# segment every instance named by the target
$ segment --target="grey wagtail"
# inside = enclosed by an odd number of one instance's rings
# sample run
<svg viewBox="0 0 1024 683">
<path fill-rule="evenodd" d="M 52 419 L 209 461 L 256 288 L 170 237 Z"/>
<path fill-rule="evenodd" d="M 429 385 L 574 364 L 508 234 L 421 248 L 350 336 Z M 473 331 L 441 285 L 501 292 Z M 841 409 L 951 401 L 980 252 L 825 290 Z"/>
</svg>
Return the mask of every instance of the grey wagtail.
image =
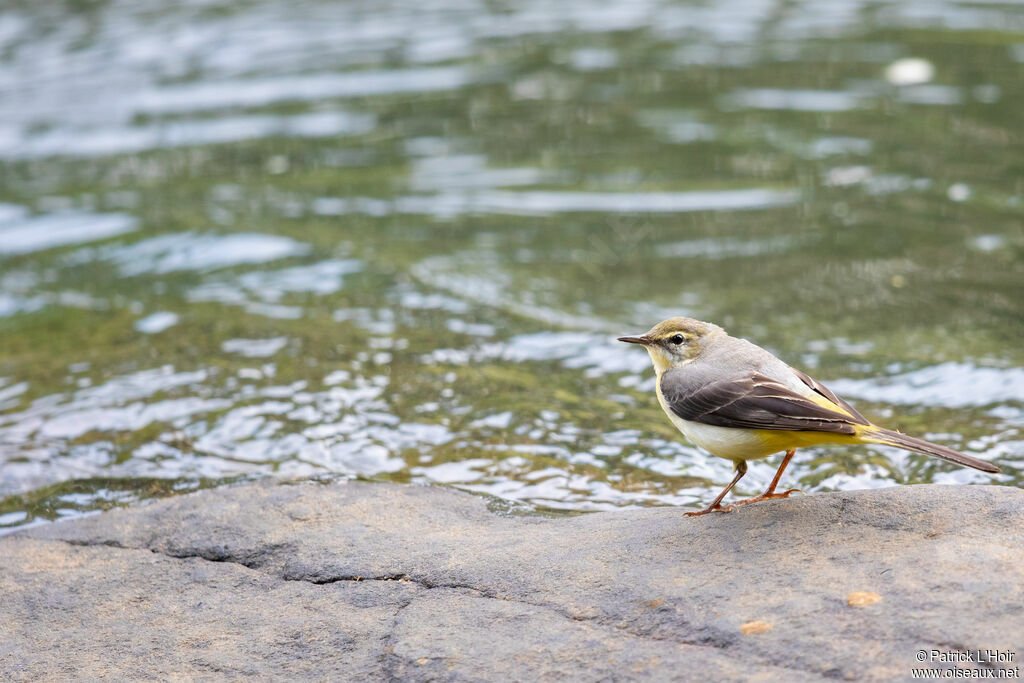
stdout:
<svg viewBox="0 0 1024 683">
<path fill-rule="evenodd" d="M 764 494 L 736 502 L 740 504 L 787 497 L 799 489 L 778 493 L 774 490 L 797 448 L 823 444 L 883 444 L 925 454 L 993 474 L 1001 471 L 995 465 L 945 447 L 874 425 L 849 404 L 820 383 L 747 340 L 731 337 L 720 326 L 677 316 L 661 322 L 639 337 L 619 337 L 619 341 L 644 345 L 652 360 L 657 375 L 656 394 L 667 416 L 689 441 L 714 455 L 734 461 L 735 477 L 705 510 L 686 514 L 692 516 L 734 509 L 721 506 L 722 500 L 747 471 L 747 460 L 763 458 L 784 450 L 785 457 Z"/>
</svg>

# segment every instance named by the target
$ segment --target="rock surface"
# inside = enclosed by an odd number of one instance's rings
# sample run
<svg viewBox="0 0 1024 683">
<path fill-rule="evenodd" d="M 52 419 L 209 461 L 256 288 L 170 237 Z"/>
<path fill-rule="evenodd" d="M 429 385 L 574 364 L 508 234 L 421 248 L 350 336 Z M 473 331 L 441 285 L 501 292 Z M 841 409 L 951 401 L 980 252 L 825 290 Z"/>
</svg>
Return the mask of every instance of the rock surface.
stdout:
<svg viewBox="0 0 1024 683">
<path fill-rule="evenodd" d="M 794 680 L 910 678 L 918 650 L 1003 650 L 1015 653 L 1014 667 L 1024 655 L 1024 491 L 996 486 L 917 486 L 809 496 L 752 505 L 730 513 L 688 519 L 676 508 L 628 510 L 559 518 L 499 515 L 488 510 L 486 499 L 443 488 L 350 482 L 294 485 L 252 484 L 213 490 L 33 529 L 0 539 L 0 680 L 184 678 L 531 680 L 573 679 Z"/>
</svg>

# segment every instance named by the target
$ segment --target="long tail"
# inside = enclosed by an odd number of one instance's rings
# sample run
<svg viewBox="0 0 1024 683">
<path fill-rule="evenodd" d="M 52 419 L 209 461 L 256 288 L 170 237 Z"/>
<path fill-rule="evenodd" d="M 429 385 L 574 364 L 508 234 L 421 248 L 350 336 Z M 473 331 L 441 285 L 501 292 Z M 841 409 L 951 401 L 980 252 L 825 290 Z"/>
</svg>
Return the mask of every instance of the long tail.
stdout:
<svg viewBox="0 0 1024 683">
<path fill-rule="evenodd" d="M 875 427 L 864 431 L 861 436 L 866 441 L 871 441 L 881 444 L 894 446 L 908 450 L 933 456 L 960 465 L 969 467 L 989 473 L 999 473 L 1000 469 L 993 464 L 956 451 L 950 448 L 883 428 Z"/>
</svg>

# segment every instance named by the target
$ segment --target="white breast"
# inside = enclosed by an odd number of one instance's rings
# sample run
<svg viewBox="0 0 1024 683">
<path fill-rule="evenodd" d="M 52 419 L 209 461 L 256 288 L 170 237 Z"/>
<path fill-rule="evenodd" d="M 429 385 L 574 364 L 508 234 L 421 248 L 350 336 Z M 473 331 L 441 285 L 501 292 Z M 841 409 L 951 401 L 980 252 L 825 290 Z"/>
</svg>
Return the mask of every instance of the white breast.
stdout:
<svg viewBox="0 0 1024 683">
<path fill-rule="evenodd" d="M 673 422 L 690 442 L 716 456 L 732 460 L 748 460 L 766 457 L 777 449 L 770 446 L 753 430 L 722 427 L 681 420 L 677 417 Z"/>
</svg>

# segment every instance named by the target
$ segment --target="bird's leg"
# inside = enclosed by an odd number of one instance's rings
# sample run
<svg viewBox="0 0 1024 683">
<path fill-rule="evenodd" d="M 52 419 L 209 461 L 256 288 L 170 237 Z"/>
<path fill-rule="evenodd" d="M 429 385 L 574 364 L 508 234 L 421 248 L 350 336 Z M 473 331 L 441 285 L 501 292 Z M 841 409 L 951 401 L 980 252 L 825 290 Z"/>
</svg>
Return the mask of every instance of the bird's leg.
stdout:
<svg viewBox="0 0 1024 683">
<path fill-rule="evenodd" d="M 764 500 L 776 498 L 786 498 L 795 493 L 804 493 L 798 489 L 791 489 L 781 493 L 776 493 L 775 490 L 784 471 L 795 454 L 796 448 L 787 450 L 786 454 L 771 483 L 765 492 L 758 496 L 736 502 L 736 505 L 747 504 Z"/>
<path fill-rule="evenodd" d="M 731 505 L 723 508 L 720 503 L 728 493 L 747 472 L 747 467 L 746 462 L 741 460 L 737 463 L 736 467 L 737 473 L 731 482 L 726 486 L 709 506 L 698 512 L 690 512 L 684 513 L 688 516 L 700 516 L 715 511 L 727 512 L 733 509 Z"/>
</svg>

